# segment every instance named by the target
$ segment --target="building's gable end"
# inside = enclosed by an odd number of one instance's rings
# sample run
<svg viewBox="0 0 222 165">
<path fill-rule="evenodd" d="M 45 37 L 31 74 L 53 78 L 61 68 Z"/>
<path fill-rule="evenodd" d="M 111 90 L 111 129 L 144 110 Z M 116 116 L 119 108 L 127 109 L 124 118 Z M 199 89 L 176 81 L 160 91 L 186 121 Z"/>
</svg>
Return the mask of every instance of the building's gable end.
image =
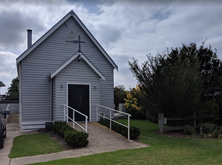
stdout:
<svg viewBox="0 0 222 165">
<path fill-rule="evenodd" d="M 105 78 L 103 74 L 95 67 L 91 61 L 80 52 L 78 52 L 75 54 L 64 63 L 54 71 L 50 74 L 50 77 L 51 79 L 55 76 L 66 67 L 73 61 L 78 57 L 80 58 L 78 59 L 83 59 L 91 68 L 94 72 L 98 74 L 98 77 L 99 75 L 101 79 L 102 78 L 105 82 Z"/>
<path fill-rule="evenodd" d="M 49 30 L 38 40 L 28 49 L 17 58 L 16 60 L 17 66 L 19 62 L 20 62 L 29 54 L 44 41 L 55 31 L 71 17 L 73 17 L 75 20 L 83 30 L 93 42 L 102 53 L 109 62 L 113 67 L 114 68 L 118 70 L 118 67 L 106 52 L 99 43 L 94 37 L 91 33 L 82 22 L 74 12 L 72 9 L 66 16 L 65 16 Z"/>
</svg>

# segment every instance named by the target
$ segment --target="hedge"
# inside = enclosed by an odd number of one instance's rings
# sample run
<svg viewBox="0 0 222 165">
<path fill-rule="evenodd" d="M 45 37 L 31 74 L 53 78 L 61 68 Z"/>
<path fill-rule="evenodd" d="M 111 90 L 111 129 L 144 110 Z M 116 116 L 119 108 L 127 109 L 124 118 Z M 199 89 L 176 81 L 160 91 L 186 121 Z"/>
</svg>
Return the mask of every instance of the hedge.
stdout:
<svg viewBox="0 0 222 165">
<path fill-rule="evenodd" d="M 128 128 L 125 127 L 116 123 L 112 122 L 112 130 L 114 130 L 116 132 L 121 134 L 127 138 L 128 138 Z M 140 135 L 140 129 L 134 126 L 130 126 L 130 139 L 135 140 L 133 139 L 137 139 Z M 99 123 L 109 128 L 110 126 L 110 121 L 106 119 L 103 119 L 99 121 Z"/>
<path fill-rule="evenodd" d="M 185 125 L 184 128 L 183 132 L 188 135 L 194 135 L 195 133 L 195 128 L 194 127 L 189 125 Z"/>
<path fill-rule="evenodd" d="M 71 146 L 74 147 L 83 147 L 87 145 L 89 141 L 88 140 L 88 133 L 83 132 L 79 131 L 76 130 L 69 126 L 66 122 L 60 121 L 55 121 L 54 125 L 53 126 L 53 131 L 58 134 L 65 139 L 66 143 Z"/>
</svg>

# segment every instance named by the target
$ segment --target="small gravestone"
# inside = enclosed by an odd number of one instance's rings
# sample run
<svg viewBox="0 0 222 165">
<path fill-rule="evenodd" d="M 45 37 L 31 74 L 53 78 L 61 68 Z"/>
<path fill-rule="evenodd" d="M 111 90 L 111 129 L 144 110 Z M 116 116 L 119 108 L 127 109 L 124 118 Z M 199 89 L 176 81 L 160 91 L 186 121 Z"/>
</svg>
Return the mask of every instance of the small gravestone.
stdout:
<svg viewBox="0 0 222 165">
<path fill-rule="evenodd" d="M 123 112 L 127 112 L 126 111 L 125 103 L 119 103 L 119 111 Z"/>
</svg>

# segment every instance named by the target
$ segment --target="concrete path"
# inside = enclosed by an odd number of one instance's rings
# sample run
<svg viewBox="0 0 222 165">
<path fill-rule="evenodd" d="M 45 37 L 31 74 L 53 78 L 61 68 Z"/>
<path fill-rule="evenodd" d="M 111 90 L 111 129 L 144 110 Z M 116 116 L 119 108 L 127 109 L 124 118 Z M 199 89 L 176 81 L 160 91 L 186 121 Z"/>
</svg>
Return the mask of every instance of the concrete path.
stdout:
<svg viewBox="0 0 222 165">
<path fill-rule="evenodd" d="M 17 136 L 24 134 L 28 134 L 35 133 L 34 131 L 32 132 L 30 132 L 22 133 L 20 127 L 19 129 L 18 118 L 18 114 L 10 114 L 10 116 L 8 118 L 8 122 L 6 128 L 7 132 L 6 133 L 6 138 L 4 140 L 4 148 L 2 149 L 0 149 L 0 165 L 9 165 L 10 163 L 10 158 L 8 158 L 8 156 L 10 152 L 13 142 L 13 139 Z"/>
<path fill-rule="evenodd" d="M 13 123 L 7 125 L 8 131 L 7 129 L 8 136 L 5 140 L 5 148 L 1 150 L 0 151 L 0 164 L 3 165 L 19 165 L 35 163 L 39 162 L 43 162 L 67 158 L 72 158 L 79 157 L 85 155 L 89 155 L 99 153 L 114 151 L 128 149 L 146 147 L 148 147 L 148 145 L 138 142 L 130 141 L 128 140 L 124 137 L 120 135 L 97 123 L 91 122 L 93 123 L 89 123 L 88 127 L 89 133 L 89 143 L 87 147 L 60 152 L 48 154 L 33 156 L 24 157 L 11 159 L 11 161 L 8 157 L 8 155 L 12 146 L 12 142 L 14 137 L 22 134 L 18 126 L 18 123 L 17 125 Z"/>
<path fill-rule="evenodd" d="M 13 142 L 13 139 L 17 136 L 24 134 L 28 134 L 33 133 L 35 132 L 22 133 L 19 127 L 18 123 L 8 123 L 6 127 L 7 131 L 7 135 L 4 141 L 4 148 L 2 149 L 0 149 L 0 165 L 10 165 L 10 158 L 8 158 L 8 156 L 10 152 Z"/>
</svg>

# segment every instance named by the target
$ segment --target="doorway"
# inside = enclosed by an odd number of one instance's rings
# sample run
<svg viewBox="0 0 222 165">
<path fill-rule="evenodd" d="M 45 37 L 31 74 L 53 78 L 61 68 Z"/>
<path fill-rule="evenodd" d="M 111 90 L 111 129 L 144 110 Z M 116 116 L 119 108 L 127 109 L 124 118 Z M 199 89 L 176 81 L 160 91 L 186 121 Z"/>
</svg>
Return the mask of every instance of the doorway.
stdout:
<svg viewBox="0 0 222 165">
<path fill-rule="evenodd" d="M 88 116 L 88 122 L 89 120 L 89 105 L 90 105 L 89 101 L 90 94 L 89 96 L 90 91 L 89 93 L 90 86 L 89 85 L 75 84 L 68 84 L 68 106 L 69 106 L 84 114 Z M 85 117 L 81 115 L 76 112 L 75 113 L 75 121 L 85 121 Z M 69 109 L 68 112 L 69 117 L 73 119 L 73 110 Z"/>
</svg>

